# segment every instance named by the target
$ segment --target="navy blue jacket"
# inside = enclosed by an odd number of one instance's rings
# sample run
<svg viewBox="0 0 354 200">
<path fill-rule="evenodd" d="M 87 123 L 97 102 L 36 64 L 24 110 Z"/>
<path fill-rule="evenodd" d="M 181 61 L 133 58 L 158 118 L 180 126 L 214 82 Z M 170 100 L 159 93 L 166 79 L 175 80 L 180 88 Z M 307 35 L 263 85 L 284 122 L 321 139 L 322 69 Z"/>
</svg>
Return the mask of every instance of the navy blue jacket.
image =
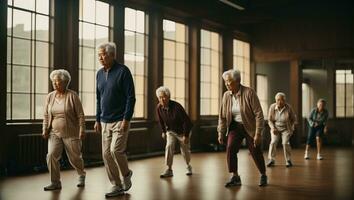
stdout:
<svg viewBox="0 0 354 200">
<path fill-rule="evenodd" d="M 107 81 L 106 78 L 106 74 L 103 67 L 97 72 L 96 79 L 96 96 L 97 100 L 96 121 L 101 122 L 109 123 L 117 121 L 120 121 L 124 119 L 130 121 L 132 117 L 136 100 L 135 97 L 135 92 L 133 80 L 131 73 L 127 66 L 114 62 L 112 67 L 108 72 Z"/>
</svg>

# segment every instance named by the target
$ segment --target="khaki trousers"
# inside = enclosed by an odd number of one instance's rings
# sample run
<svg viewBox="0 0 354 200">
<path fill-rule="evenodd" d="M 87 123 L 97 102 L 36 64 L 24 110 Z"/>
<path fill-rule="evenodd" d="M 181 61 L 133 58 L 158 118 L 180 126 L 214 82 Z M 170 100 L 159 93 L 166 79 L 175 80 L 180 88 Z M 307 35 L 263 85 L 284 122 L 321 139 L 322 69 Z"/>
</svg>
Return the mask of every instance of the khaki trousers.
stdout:
<svg viewBox="0 0 354 200">
<path fill-rule="evenodd" d="M 47 163 L 52 183 L 58 183 L 60 180 L 60 166 L 59 161 L 61 157 L 63 149 L 64 148 L 70 163 L 76 170 L 79 176 L 85 176 L 86 172 L 84 170 L 84 164 L 81 151 L 82 143 L 80 139 L 71 137 L 64 138 L 60 138 L 54 134 L 50 134 L 48 141 L 48 146 Z"/>
<path fill-rule="evenodd" d="M 269 146 L 269 150 L 268 157 L 270 160 L 275 160 L 276 154 L 276 148 L 279 141 L 280 137 L 282 137 L 282 141 L 283 149 L 284 153 L 285 161 L 290 161 L 291 159 L 291 147 L 289 141 L 292 134 L 289 131 L 285 130 L 276 135 L 272 133 L 271 134 L 271 142 Z"/>
<path fill-rule="evenodd" d="M 165 157 L 165 164 L 169 167 L 171 168 L 173 163 L 173 158 L 175 149 L 175 145 L 177 141 L 179 142 L 180 146 L 180 150 L 183 157 L 185 161 L 187 166 L 189 165 L 190 161 L 191 152 L 190 151 L 190 141 L 188 144 L 184 144 L 183 139 L 183 135 L 179 135 L 173 132 L 167 131 L 166 134 L 166 138 Z M 192 135 L 189 135 L 189 139 L 191 136 Z"/>
<path fill-rule="evenodd" d="M 127 158 L 126 154 L 126 150 L 128 137 L 129 127 L 125 132 L 119 131 L 119 128 L 122 122 L 123 121 L 116 121 L 118 122 L 106 123 L 101 122 L 102 128 L 102 154 L 104 163 L 110 182 L 114 185 L 122 185 L 119 169 L 124 177 L 127 175 L 129 171 Z"/>
</svg>

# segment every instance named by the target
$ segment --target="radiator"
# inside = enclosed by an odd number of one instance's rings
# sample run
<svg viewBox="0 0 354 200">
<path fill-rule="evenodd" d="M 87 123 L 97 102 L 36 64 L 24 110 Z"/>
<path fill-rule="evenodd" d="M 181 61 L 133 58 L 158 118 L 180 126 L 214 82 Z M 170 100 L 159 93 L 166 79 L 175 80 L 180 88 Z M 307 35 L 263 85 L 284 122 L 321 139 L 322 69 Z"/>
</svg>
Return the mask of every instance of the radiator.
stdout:
<svg viewBox="0 0 354 200">
<path fill-rule="evenodd" d="M 19 134 L 18 137 L 17 156 L 17 167 L 21 169 L 31 167 L 41 167 L 46 165 L 47 144 L 47 140 L 44 140 L 41 135 L 42 134 Z"/>
</svg>

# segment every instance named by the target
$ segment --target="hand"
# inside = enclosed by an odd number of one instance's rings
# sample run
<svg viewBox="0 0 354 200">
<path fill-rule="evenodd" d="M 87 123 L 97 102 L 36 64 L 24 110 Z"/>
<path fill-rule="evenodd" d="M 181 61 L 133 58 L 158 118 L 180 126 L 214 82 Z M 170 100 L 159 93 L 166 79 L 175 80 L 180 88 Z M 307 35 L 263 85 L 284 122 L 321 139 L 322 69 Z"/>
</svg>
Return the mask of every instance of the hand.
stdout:
<svg viewBox="0 0 354 200">
<path fill-rule="evenodd" d="M 182 138 L 184 144 L 188 144 L 189 142 L 189 137 L 187 136 L 183 136 L 183 140 Z"/>
<path fill-rule="evenodd" d="M 166 134 L 163 132 L 161 135 L 162 138 L 165 139 L 166 139 Z"/>
<path fill-rule="evenodd" d="M 318 123 L 316 122 L 314 122 L 313 127 L 317 127 L 318 125 Z"/>
<path fill-rule="evenodd" d="M 96 121 L 94 125 L 94 129 L 96 133 L 101 133 L 102 130 L 101 123 Z"/>
<path fill-rule="evenodd" d="M 272 131 L 274 135 L 278 135 L 279 133 L 280 132 L 276 129 L 273 129 Z"/>
<path fill-rule="evenodd" d="M 118 131 L 122 132 L 126 132 L 128 129 L 129 123 L 130 122 L 124 119 L 122 120 L 124 121 L 122 121 L 118 130 Z"/>
<path fill-rule="evenodd" d="M 259 134 L 255 134 L 254 139 L 254 147 L 256 147 L 261 144 L 261 135 Z"/>
<path fill-rule="evenodd" d="M 49 134 L 48 131 L 43 131 L 42 136 L 44 139 L 48 139 L 49 138 Z"/>
<path fill-rule="evenodd" d="M 224 144 L 223 137 L 224 136 L 220 135 L 219 134 L 218 139 L 219 144 Z"/>
<path fill-rule="evenodd" d="M 327 134 L 328 133 L 328 129 L 327 126 L 325 126 L 323 132 L 324 130 L 324 134 Z"/>
<path fill-rule="evenodd" d="M 82 141 L 84 139 L 86 135 L 85 132 L 81 132 L 79 135 L 79 137 Z"/>
</svg>

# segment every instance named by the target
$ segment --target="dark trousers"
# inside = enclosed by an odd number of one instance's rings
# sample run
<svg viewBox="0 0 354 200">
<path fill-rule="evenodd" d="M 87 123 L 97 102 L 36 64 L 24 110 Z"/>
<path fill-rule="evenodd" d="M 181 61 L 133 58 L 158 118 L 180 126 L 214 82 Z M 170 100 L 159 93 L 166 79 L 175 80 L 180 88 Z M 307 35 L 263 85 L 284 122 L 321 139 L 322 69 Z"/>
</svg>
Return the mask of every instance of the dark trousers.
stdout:
<svg viewBox="0 0 354 200">
<path fill-rule="evenodd" d="M 232 122 L 229 128 L 229 131 L 227 139 L 227 160 L 228 168 L 230 173 L 237 172 L 238 168 L 238 159 L 237 154 L 241 146 L 241 144 L 244 138 L 246 139 L 246 143 L 255 163 L 261 174 L 265 174 L 266 170 L 265 165 L 263 154 L 261 148 L 261 144 L 254 148 L 254 140 L 245 130 L 242 124 L 236 122 Z"/>
</svg>

